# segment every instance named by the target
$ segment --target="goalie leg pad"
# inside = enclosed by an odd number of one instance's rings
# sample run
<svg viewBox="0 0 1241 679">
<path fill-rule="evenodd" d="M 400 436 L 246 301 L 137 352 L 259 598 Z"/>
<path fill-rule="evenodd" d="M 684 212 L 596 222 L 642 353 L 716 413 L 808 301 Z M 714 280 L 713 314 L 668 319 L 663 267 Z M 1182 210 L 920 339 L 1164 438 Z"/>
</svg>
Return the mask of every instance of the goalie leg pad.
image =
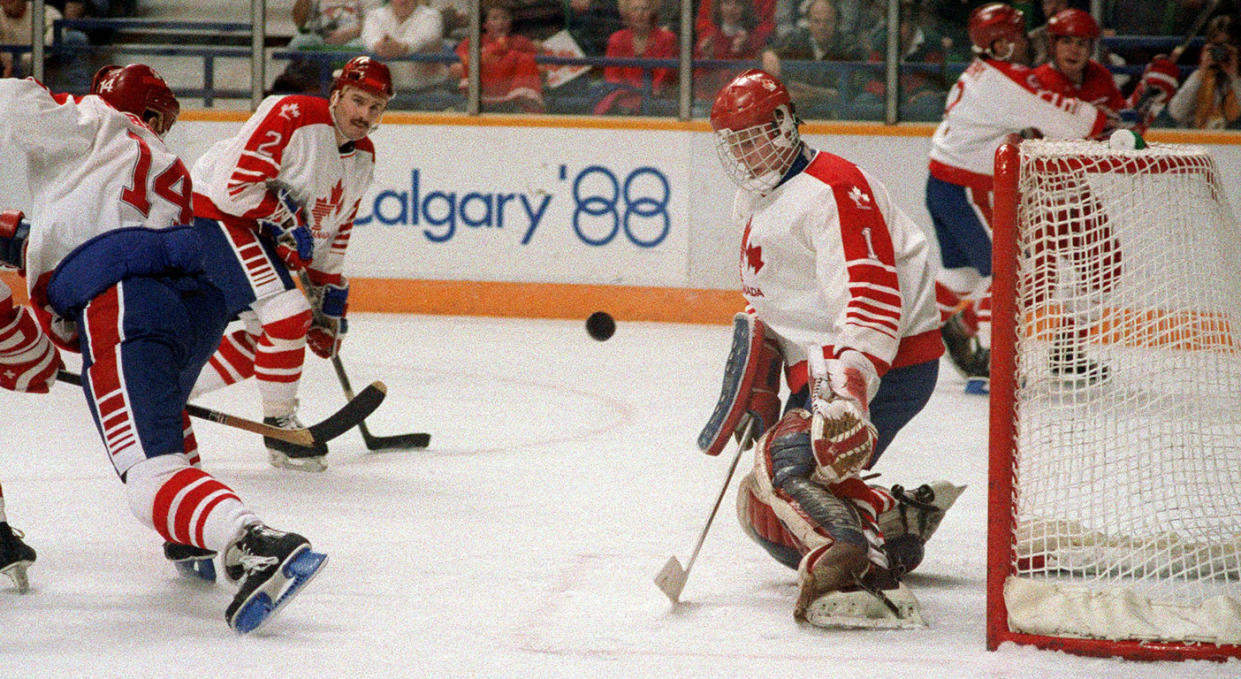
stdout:
<svg viewBox="0 0 1241 679">
<path fill-rule="evenodd" d="M 721 393 L 713 412 L 698 438 L 699 448 L 710 455 L 718 455 L 727 443 L 729 438 L 743 426 L 747 415 L 757 419 L 757 432 L 764 432 L 776 422 L 780 412 L 779 385 L 783 359 L 775 342 L 765 337 L 765 325 L 752 315 L 741 313 L 734 317 L 732 344 L 725 367 Z"/>
<path fill-rule="evenodd" d="M 802 554 L 796 539 L 780 520 L 772 506 L 761 498 L 754 471 L 744 477 L 740 483 L 737 499 L 737 513 L 743 532 L 762 547 L 777 561 L 788 568 L 796 570 L 802 558 Z"/>
</svg>

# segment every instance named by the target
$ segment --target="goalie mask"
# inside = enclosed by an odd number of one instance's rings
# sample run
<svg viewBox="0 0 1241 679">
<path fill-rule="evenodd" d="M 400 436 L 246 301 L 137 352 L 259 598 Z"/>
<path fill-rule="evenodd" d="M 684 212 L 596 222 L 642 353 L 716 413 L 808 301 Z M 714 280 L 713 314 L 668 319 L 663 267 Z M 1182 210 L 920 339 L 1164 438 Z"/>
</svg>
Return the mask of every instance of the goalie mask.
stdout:
<svg viewBox="0 0 1241 679">
<path fill-rule="evenodd" d="M 179 103 L 163 78 L 152 68 L 143 64 L 130 64 L 124 67 L 113 65 L 101 67 L 93 77 L 90 93 L 98 96 L 118 110 L 130 113 L 142 120 L 159 136 L 164 136 L 173 125 L 179 114 Z"/>
<path fill-rule="evenodd" d="M 749 69 L 736 77 L 721 89 L 713 104 L 710 119 L 715 135 L 717 153 L 726 172 L 732 181 L 742 188 L 762 194 L 773 189 L 793 164 L 802 147 L 798 129 L 800 121 L 796 116 L 787 88 L 777 78 L 759 69 Z"/>
</svg>

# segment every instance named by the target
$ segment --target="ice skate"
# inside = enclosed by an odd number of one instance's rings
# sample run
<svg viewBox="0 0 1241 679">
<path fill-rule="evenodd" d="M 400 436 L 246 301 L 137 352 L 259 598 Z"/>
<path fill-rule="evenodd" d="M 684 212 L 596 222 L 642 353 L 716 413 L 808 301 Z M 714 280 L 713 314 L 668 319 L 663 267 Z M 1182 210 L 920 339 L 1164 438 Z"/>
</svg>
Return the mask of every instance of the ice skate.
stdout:
<svg viewBox="0 0 1241 679">
<path fill-rule="evenodd" d="M 268 451 L 270 463 L 275 467 L 310 472 L 321 472 L 327 468 L 326 455 L 328 451 L 325 443 L 310 447 L 305 447 L 270 437 L 264 437 L 264 442 Z M 264 424 L 275 426 L 285 429 L 299 429 L 304 427 L 294 411 L 285 416 L 263 418 Z"/>
<path fill-rule="evenodd" d="M 190 545 L 168 542 L 164 542 L 164 556 L 173 563 L 179 574 L 188 578 L 208 582 L 216 582 L 216 572 L 214 561 L 217 553 L 214 551 Z"/>
<path fill-rule="evenodd" d="M 27 574 L 27 569 L 36 559 L 36 551 L 21 540 L 24 535 L 19 531 L 14 529 L 6 522 L 0 522 L 0 572 L 12 579 L 16 588 L 19 593 L 25 593 L 30 589 Z"/>
<path fill-rule="evenodd" d="M 1110 379 L 1110 370 L 1107 365 L 1087 358 L 1076 348 L 1061 338 L 1056 338 L 1049 355 L 1049 367 L 1053 377 L 1066 387 L 1084 387 L 1104 383 Z"/>
<path fill-rule="evenodd" d="M 279 531 L 260 524 L 252 524 L 225 550 L 224 559 L 225 576 L 238 584 L 238 592 L 226 610 L 226 620 L 231 628 L 241 633 L 248 633 L 256 630 L 268 621 L 286 604 L 322 569 L 327 559 L 327 555 L 312 551 L 309 541 L 300 535 Z"/>
<path fill-rule="evenodd" d="M 976 333 L 970 330 L 963 319 L 963 315 L 959 312 L 951 317 L 941 328 L 941 335 L 951 363 L 966 380 L 965 392 L 972 394 L 989 394 L 989 350 L 981 345 Z"/>
</svg>

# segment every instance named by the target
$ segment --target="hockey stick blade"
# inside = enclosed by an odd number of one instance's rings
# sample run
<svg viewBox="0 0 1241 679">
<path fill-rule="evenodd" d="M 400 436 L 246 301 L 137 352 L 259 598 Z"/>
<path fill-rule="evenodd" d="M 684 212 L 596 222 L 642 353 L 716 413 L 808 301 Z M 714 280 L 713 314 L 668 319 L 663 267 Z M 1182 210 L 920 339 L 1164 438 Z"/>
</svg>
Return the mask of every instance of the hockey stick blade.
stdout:
<svg viewBox="0 0 1241 679">
<path fill-rule="evenodd" d="M 250 420 L 193 404 L 186 404 L 185 411 L 192 416 L 306 447 L 314 446 L 318 442 L 325 442 L 338 436 L 357 424 L 377 408 L 386 394 L 386 388 L 381 381 L 370 385 L 360 394 L 326 419 L 308 428 L 296 429 L 286 429 Z M 83 381 L 80 375 L 61 369 L 57 374 L 57 380 L 80 387 Z"/>
<path fill-rule="evenodd" d="M 332 415 L 320 422 L 309 427 L 309 431 L 316 442 L 325 442 L 337 437 L 352 428 L 359 425 L 364 419 L 377 409 L 386 396 L 386 387 L 382 381 L 374 381 Z"/>
<path fill-rule="evenodd" d="M 365 422 L 359 422 L 358 427 L 368 451 L 419 448 L 428 448 L 431 439 L 430 434 L 420 432 L 382 436 L 376 436 L 371 433 Z M 339 354 L 334 354 L 330 359 L 339 382 L 347 398 L 354 399 L 354 393 L 348 377 Z M 307 280 L 303 279 L 303 285 L 308 284 Z"/>
<path fill-rule="evenodd" d="M 672 556 L 654 579 L 655 583 L 674 605 L 679 603 L 679 597 L 687 581 L 687 574 L 676 557 Z"/>
<path fill-rule="evenodd" d="M 379 436 L 375 436 L 364 428 L 364 423 L 360 423 L 359 428 L 366 446 L 369 451 L 418 448 L 428 448 L 431 438 L 430 433 L 415 433 Z"/>
</svg>

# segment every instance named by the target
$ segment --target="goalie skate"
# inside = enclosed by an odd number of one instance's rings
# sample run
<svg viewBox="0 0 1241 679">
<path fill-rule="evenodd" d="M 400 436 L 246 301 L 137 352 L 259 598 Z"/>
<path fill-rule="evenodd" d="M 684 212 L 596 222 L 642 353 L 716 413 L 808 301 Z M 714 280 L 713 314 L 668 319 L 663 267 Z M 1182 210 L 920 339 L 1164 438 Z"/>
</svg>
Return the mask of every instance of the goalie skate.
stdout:
<svg viewBox="0 0 1241 679">
<path fill-rule="evenodd" d="M 27 569 L 36 559 L 36 551 L 22 541 L 23 534 L 11 528 L 7 522 L 0 522 L 0 572 L 12 579 L 18 593 L 24 593 L 29 591 L 29 583 L 27 575 Z"/>
<path fill-rule="evenodd" d="M 806 622 L 817 627 L 833 629 L 914 629 L 927 627 L 920 611 L 920 605 L 910 590 L 901 583 L 890 589 L 877 589 L 873 592 L 862 589 L 831 592 L 816 599 L 809 604 L 805 613 Z"/>
</svg>

